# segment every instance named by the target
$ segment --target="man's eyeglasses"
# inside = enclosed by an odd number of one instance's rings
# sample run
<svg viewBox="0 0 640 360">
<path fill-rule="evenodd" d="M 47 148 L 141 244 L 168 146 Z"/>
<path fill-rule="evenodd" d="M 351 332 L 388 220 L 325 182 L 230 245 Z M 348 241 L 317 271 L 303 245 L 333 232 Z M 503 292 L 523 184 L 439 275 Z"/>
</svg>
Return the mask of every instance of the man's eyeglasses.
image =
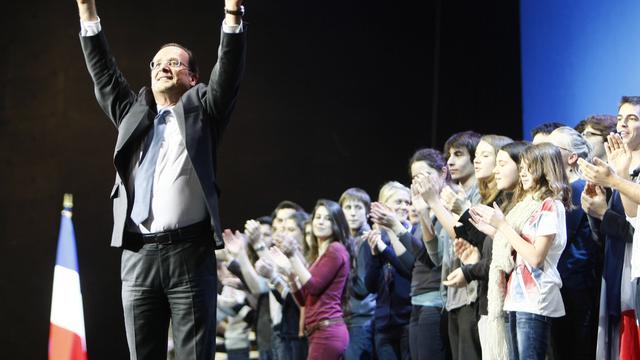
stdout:
<svg viewBox="0 0 640 360">
<path fill-rule="evenodd" d="M 174 58 L 163 61 L 165 62 L 160 61 L 156 61 L 152 60 L 149 65 L 151 70 L 154 70 L 159 68 L 165 65 L 165 64 L 174 69 L 179 68 L 187 65 L 180 61 L 182 60 Z"/>
<path fill-rule="evenodd" d="M 581 135 L 586 138 L 589 137 L 593 137 L 597 136 L 602 137 L 603 135 L 603 134 L 590 131 L 583 131 Z"/>
</svg>

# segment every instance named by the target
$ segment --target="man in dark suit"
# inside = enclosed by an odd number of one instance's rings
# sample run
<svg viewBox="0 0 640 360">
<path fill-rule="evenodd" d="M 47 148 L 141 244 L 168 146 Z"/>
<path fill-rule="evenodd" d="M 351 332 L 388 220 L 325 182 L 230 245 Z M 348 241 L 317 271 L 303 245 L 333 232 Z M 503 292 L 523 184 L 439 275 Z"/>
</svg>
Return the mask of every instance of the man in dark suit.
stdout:
<svg viewBox="0 0 640 360">
<path fill-rule="evenodd" d="M 112 194 L 114 214 L 114 225 L 111 246 L 123 248 L 121 269 L 122 293 L 127 339 L 132 359 L 166 358 L 168 325 L 171 318 L 176 355 L 180 359 L 213 359 L 215 347 L 216 276 L 214 249 L 223 247 L 218 209 L 218 192 L 215 175 L 217 147 L 235 104 L 244 66 L 245 42 L 242 0 L 225 0 L 225 16 L 217 62 L 207 85 L 198 82 L 198 69 L 191 51 L 173 42 L 162 47 L 151 60 L 151 89 L 145 87 L 137 94 L 130 89 L 112 57 L 98 18 L 94 0 L 77 0 L 81 22 L 81 43 L 88 69 L 94 83 L 97 101 L 119 131 L 113 160 L 117 172 Z"/>
</svg>

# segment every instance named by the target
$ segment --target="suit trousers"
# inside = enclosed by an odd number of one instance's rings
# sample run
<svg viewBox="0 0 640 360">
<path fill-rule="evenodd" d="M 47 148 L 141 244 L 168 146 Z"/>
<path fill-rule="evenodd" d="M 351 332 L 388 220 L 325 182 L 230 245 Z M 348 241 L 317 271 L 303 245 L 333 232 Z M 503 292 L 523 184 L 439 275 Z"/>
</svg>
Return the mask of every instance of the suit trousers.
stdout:
<svg viewBox="0 0 640 360">
<path fill-rule="evenodd" d="M 155 359 L 166 359 L 167 349 L 168 326 L 171 319 L 176 359 L 213 359 L 215 354 L 215 342 L 217 286 L 216 262 L 213 243 L 209 236 L 199 241 L 190 241 L 168 244 L 145 244 L 140 248 L 123 250 L 121 264 L 122 296 L 127 340 L 132 360 Z"/>
</svg>

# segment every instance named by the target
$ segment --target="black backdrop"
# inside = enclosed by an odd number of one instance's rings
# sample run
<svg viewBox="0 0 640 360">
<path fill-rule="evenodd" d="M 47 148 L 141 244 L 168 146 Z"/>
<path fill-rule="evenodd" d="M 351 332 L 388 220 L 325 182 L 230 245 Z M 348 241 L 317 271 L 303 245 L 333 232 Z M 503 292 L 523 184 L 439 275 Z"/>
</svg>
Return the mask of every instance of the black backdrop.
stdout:
<svg viewBox="0 0 640 360">
<path fill-rule="evenodd" d="M 268 214 L 278 201 L 289 198 L 310 210 L 318 197 L 336 199 L 345 188 L 356 185 L 369 191 L 374 198 L 381 183 L 393 179 L 408 183 L 407 160 L 418 147 L 441 146 L 452 132 L 470 129 L 483 133 L 499 133 L 518 138 L 521 130 L 518 2 L 493 3 L 437 0 L 421 3 L 391 3 L 377 0 L 334 2 L 280 0 L 247 2 L 246 21 L 250 23 L 248 65 L 238 105 L 219 151 L 219 180 L 222 188 L 221 213 L 225 228 L 240 228 L 246 219 Z M 116 133 L 96 103 L 78 42 L 78 14 L 73 0 L 4 3 L 1 26 L 0 157 L 4 195 L 0 211 L 0 329 L 1 358 L 45 359 L 46 355 L 55 250 L 63 192 L 75 194 L 74 220 L 77 234 L 89 359 L 125 359 L 127 354 L 120 300 L 119 250 L 108 248 L 112 223 L 109 193 L 115 176 L 111 160 Z M 148 83 L 148 61 L 163 42 L 177 41 L 193 49 L 200 62 L 204 81 L 215 61 L 223 1 L 185 0 L 181 1 L 113 0 L 98 2 L 99 14 L 117 60 L 133 88 Z"/>
</svg>

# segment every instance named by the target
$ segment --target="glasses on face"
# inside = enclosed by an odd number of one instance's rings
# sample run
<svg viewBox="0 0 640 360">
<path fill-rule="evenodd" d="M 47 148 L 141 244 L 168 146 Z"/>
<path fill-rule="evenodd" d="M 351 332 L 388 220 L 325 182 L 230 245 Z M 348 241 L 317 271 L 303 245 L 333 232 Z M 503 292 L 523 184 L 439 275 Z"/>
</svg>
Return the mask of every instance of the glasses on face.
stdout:
<svg viewBox="0 0 640 360">
<path fill-rule="evenodd" d="M 164 66 L 164 65 L 168 65 L 171 69 L 172 68 L 176 69 L 186 65 L 180 60 L 175 58 L 171 58 L 163 62 L 164 61 L 156 61 L 152 60 L 149 65 L 151 70 L 154 70 Z"/>
<path fill-rule="evenodd" d="M 586 138 L 591 137 L 602 137 L 603 135 L 604 134 L 594 132 L 592 131 L 584 130 L 581 135 Z"/>
</svg>

